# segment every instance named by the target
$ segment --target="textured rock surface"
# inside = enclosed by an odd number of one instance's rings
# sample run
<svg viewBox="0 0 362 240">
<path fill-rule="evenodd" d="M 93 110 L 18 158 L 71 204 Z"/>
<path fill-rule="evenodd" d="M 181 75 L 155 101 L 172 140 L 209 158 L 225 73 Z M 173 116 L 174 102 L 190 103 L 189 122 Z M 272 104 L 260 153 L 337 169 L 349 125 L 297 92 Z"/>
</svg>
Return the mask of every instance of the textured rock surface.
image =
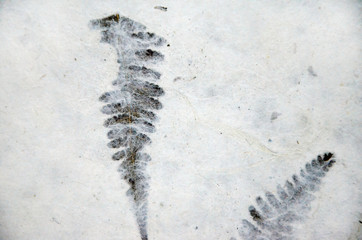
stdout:
<svg viewBox="0 0 362 240">
<path fill-rule="evenodd" d="M 4 1 L 0 3 L 0 166 L 0 239 L 28 239 L 141 240 L 132 198 L 125 195 L 131 186 L 119 176 L 122 152 L 114 157 L 120 161 L 112 161 L 110 157 L 118 151 L 106 146 L 120 146 L 119 151 L 126 150 L 120 128 L 113 129 L 114 122 L 124 122 L 128 109 L 114 103 L 98 101 L 100 96 L 106 101 L 120 95 L 121 73 L 129 73 L 136 78 L 146 76 L 156 81 L 147 80 L 147 94 L 159 94 L 158 84 L 166 94 L 149 102 L 140 97 L 137 101 L 148 109 L 132 106 L 143 119 L 153 119 L 154 132 L 138 131 L 148 136 L 152 143 L 143 145 L 142 153 L 153 157 L 142 172 L 148 177 L 147 231 L 149 240 L 179 240 L 241 239 L 239 233 L 243 219 L 262 229 L 250 216 L 249 206 L 255 203 L 255 210 L 263 214 L 255 198 L 271 192 L 277 198 L 277 186 L 288 180 L 293 183 L 292 176 L 318 155 L 329 151 L 335 154 L 336 162 L 321 182 L 302 221 L 295 221 L 292 226 L 295 239 L 341 240 L 354 239 L 360 234 L 361 178 L 361 39 L 360 1 L 241 1 L 227 0 L 154 2 L 150 1 L 86 1 L 70 0 L 48 1 Z M 148 31 L 168 40 L 163 48 L 151 47 L 137 50 L 137 61 L 148 62 L 144 69 L 135 63 L 122 71 L 117 50 L 107 42 L 101 43 L 101 31 L 89 28 L 89 21 L 117 13 L 147 27 L 132 37 L 141 43 L 152 38 Z M 146 90 L 137 82 L 123 87 L 129 91 Z M 163 57 L 162 63 L 151 66 Z M 106 119 L 108 127 L 101 126 Z M 160 52 L 154 54 L 146 49 Z"/>
</svg>

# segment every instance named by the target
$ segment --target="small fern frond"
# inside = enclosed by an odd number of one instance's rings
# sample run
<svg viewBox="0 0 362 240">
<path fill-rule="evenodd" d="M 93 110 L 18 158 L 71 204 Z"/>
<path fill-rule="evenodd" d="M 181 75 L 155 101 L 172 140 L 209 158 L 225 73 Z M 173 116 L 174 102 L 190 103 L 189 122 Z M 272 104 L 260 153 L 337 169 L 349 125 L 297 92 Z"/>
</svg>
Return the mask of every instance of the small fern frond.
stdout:
<svg viewBox="0 0 362 240">
<path fill-rule="evenodd" d="M 332 153 L 325 153 L 324 156 L 320 156 L 305 165 L 305 169 L 301 169 L 299 175 L 292 175 L 292 181 L 287 180 L 284 187 L 277 186 L 277 198 L 272 192 L 265 192 L 265 200 L 259 196 L 256 198 L 256 202 L 258 209 L 252 205 L 249 208 L 249 212 L 256 226 L 245 219 L 242 222 L 242 226 L 239 230 L 239 233 L 242 238 L 246 240 L 260 240 L 293 239 L 292 235 L 293 231 L 293 223 L 304 219 L 310 209 L 310 203 L 315 198 L 312 193 L 317 190 L 321 180 L 333 165 L 335 161 Z"/>
</svg>

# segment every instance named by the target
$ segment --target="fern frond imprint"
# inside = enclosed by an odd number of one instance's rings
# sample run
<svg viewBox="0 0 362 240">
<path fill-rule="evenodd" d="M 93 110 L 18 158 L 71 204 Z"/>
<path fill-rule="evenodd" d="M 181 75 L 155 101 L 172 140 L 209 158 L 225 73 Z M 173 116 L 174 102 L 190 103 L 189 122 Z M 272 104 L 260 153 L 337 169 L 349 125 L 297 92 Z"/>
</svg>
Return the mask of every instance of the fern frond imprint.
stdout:
<svg viewBox="0 0 362 240">
<path fill-rule="evenodd" d="M 300 176 L 292 175 L 293 183 L 287 180 L 283 189 L 279 184 L 277 187 L 277 191 L 279 199 L 271 192 L 266 192 L 265 195 L 266 201 L 260 196 L 256 198 L 256 202 L 260 210 L 257 210 L 252 204 L 249 208 L 249 211 L 252 218 L 256 223 L 257 227 L 251 223 L 247 219 L 242 220 L 242 226 L 239 230 L 239 233 L 242 238 L 246 240 L 282 240 L 293 239 L 292 235 L 293 231 L 292 224 L 305 218 L 310 208 L 310 202 L 314 199 L 313 192 L 317 190 L 322 179 L 335 162 L 332 153 L 325 153 L 323 157 L 319 156 L 315 159 L 305 165 L 305 169 L 300 169 Z"/>
<path fill-rule="evenodd" d="M 112 45 L 116 49 L 118 57 L 117 61 L 120 65 L 117 79 L 112 83 L 117 89 L 113 91 L 105 93 L 98 99 L 106 104 L 101 110 L 104 114 L 113 115 L 104 122 L 104 126 L 110 129 L 107 135 L 111 140 L 107 146 L 111 148 L 124 148 L 113 154 L 112 159 L 117 161 L 122 159 L 123 160 L 119 168 L 122 177 L 131 186 L 126 195 L 131 197 L 134 207 L 136 217 L 142 240 L 148 240 L 147 227 L 147 192 L 149 187 L 148 180 L 148 176 L 145 170 L 147 164 L 151 159 L 149 155 L 141 152 L 145 145 L 151 142 L 149 137 L 144 133 L 151 133 L 155 131 L 153 123 L 156 119 L 156 115 L 151 111 L 161 109 L 162 105 L 157 98 L 164 94 L 163 89 L 153 82 L 160 79 L 161 73 L 149 68 L 149 65 L 155 64 L 163 60 L 164 56 L 161 53 L 149 48 L 162 46 L 166 42 L 165 39 L 147 31 L 145 26 L 130 19 L 117 14 L 104 18 L 91 21 L 91 26 L 102 31 L 102 42 L 106 42 Z"/>
</svg>

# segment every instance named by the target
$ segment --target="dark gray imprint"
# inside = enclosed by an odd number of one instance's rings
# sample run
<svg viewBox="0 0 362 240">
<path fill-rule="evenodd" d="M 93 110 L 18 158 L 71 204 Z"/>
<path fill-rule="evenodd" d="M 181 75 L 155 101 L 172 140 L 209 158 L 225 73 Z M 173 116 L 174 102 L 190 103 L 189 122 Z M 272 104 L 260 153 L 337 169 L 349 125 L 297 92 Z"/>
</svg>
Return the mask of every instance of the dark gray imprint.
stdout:
<svg viewBox="0 0 362 240">
<path fill-rule="evenodd" d="M 163 45 L 166 41 L 153 33 L 147 32 L 145 26 L 130 19 L 117 14 L 104 18 L 91 21 L 92 28 L 101 29 L 102 37 L 102 42 L 106 42 L 112 45 L 116 49 L 118 57 L 117 61 L 120 65 L 117 79 L 113 83 L 116 89 L 113 91 L 105 93 L 98 99 L 107 104 L 101 109 L 102 113 L 112 116 L 104 122 L 104 126 L 110 129 L 108 133 L 108 138 L 112 140 L 108 143 L 108 147 L 113 148 L 122 148 L 122 150 L 116 152 L 112 157 L 113 160 L 122 160 L 119 170 L 123 179 L 131 186 L 126 195 L 130 196 L 134 205 L 134 209 L 142 240 L 148 240 L 147 227 L 147 193 L 149 186 L 148 181 L 149 177 L 145 171 L 147 164 L 151 159 L 149 155 L 141 151 L 145 145 L 151 142 L 150 138 L 146 134 L 156 131 L 153 122 L 157 119 L 153 110 L 158 110 L 163 107 L 157 98 L 165 93 L 157 84 L 153 83 L 160 78 L 161 74 L 148 67 L 162 61 L 164 57 L 160 52 L 151 49 L 151 47 L 158 47 Z"/>
<path fill-rule="evenodd" d="M 292 175 L 293 183 L 287 180 L 283 189 L 279 184 L 277 187 L 277 191 L 279 199 L 271 192 L 266 192 L 265 195 L 266 201 L 260 196 L 256 198 L 256 202 L 260 210 L 257 210 L 252 204 L 249 208 L 250 215 L 257 226 L 244 219 L 242 222 L 242 226 L 239 230 L 239 233 L 242 238 L 246 240 L 285 240 L 294 239 L 292 234 L 293 232 L 292 223 L 303 220 L 306 216 L 310 207 L 310 202 L 315 198 L 312 193 L 317 190 L 322 179 L 335 162 L 332 153 L 325 153 L 323 157 L 319 156 L 315 159 L 305 165 L 305 169 L 300 169 L 300 176 Z"/>
</svg>

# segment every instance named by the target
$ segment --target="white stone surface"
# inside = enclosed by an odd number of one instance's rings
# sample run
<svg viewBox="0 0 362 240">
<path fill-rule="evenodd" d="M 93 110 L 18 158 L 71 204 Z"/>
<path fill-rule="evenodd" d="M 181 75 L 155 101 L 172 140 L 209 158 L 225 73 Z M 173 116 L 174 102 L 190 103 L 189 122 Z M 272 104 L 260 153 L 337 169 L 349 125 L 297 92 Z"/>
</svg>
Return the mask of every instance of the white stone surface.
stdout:
<svg viewBox="0 0 362 240">
<path fill-rule="evenodd" d="M 0 2 L 0 236 L 3 240 L 43 239 L 140 239 L 129 199 L 124 195 L 128 187 L 117 171 L 119 163 L 111 160 L 112 151 L 107 148 L 106 129 L 102 126 L 105 116 L 98 111 L 102 105 L 97 98 L 104 92 L 112 89 L 111 83 L 117 75 L 116 53 L 110 45 L 99 43 L 100 33 L 88 28 L 88 21 L 118 12 L 147 26 L 149 30 L 167 39 L 171 46 L 163 49 L 166 59 L 157 69 L 164 74 L 158 84 L 164 88 L 166 95 L 160 98 L 165 108 L 157 112 L 159 119 L 156 133 L 150 135 L 153 142 L 146 150 L 153 157 L 148 166 L 150 182 L 148 229 L 150 239 L 195 239 L 199 240 L 240 238 L 236 229 L 244 218 L 249 219 L 248 206 L 266 191 L 276 191 L 276 184 L 282 184 L 314 157 L 327 151 L 335 152 L 337 162 L 324 179 L 314 201 L 308 219 L 296 227 L 295 239 L 357 239 L 361 217 L 361 63 L 361 1 L 231 1 L 87 1 L 64 0 L 50 1 L 5 1 Z M 166 12 L 153 8 L 162 5 L 168 8 Z"/>
</svg>

